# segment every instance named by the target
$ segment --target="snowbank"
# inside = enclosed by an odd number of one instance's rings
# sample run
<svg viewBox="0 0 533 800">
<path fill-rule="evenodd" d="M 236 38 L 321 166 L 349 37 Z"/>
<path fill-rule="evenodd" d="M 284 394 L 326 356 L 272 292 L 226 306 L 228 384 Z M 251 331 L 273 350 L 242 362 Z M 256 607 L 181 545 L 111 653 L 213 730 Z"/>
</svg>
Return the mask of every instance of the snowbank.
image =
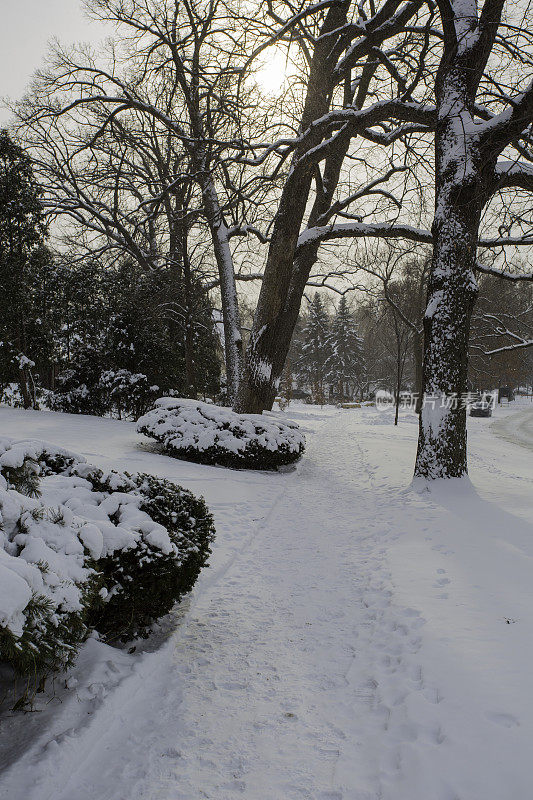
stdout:
<svg viewBox="0 0 533 800">
<path fill-rule="evenodd" d="M 230 409 L 189 399 L 163 397 L 158 400 L 154 408 L 138 420 L 137 430 L 163 444 L 166 452 L 174 457 L 206 464 L 215 464 L 236 468 L 259 469 L 275 469 L 279 466 L 293 462 L 302 455 L 305 445 L 305 438 L 295 423 L 282 421 L 267 415 L 247 415 L 237 414 Z"/>
</svg>

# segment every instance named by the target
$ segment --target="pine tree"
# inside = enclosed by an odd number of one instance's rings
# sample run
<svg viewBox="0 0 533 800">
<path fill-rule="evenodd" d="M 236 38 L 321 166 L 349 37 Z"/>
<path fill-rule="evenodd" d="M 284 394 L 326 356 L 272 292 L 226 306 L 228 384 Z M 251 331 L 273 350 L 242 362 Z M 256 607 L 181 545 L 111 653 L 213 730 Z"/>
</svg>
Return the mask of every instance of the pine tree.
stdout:
<svg viewBox="0 0 533 800">
<path fill-rule="evenodd" d="M 2 291 L 2 313 L 0 319 L 0 382 L 4 387 L 10 382 L 18 382 L 25 408 L 36 404 L 33 369 L 39 361 L 39 366 L 48 365 L 51 352 L 51 344 L 45 316 L 39 306 L 39 294 L 50 259 L 50 255 L 44 244 L 46 232 L 42 206 L 39 199 L 40 191 L 33 174 L 31 159 L 9 136 L 4 129 L 0 134 L 0 284 Z"/>
<path fill-rule="evenodd" d="M 309 306 L 307 319 L 302 332 L 302 342 L 301 353 L 297 366 L 297 372 L 305 381 L 311 389 L 313 400 L 322 405 L 325 401 L 325 385 L 326 373 L 325 366 L 329 352 L 329 320 L 320 295 L 317 292 Z"/>
<path fill-rule="evenodd" d="M 352 398 L 355 388 L 364 369 L 363 342 L 359 334 L 354 314 L 349 305 L 344 294 L 340 300 L 331 327 L 331 331 L 328 341 L 330 352 L 324 367 L 326 380 L 333 385 L 336 398 L 340 401 Z"/>
</svg>

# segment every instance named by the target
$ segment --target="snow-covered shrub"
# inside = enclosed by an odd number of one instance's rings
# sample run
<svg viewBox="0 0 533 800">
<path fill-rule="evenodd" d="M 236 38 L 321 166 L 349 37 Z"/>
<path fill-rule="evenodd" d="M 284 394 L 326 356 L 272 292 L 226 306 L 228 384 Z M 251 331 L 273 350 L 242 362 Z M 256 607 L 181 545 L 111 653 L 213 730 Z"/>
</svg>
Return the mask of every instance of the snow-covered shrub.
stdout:
<svg viewBox="0 0 533 800">
<path fill-rule="evenodd" d="M 9 663 L 20 673 L 37 676 L 65 667 L 71 662 L 79 646 L 89 631 L 86 623 L 89 607 L 96 601 L 102 580 L 88 556 L 83 525 L 67 508 L 44 504 L 40 496 L 39 466 L 40 446 L 33 442 L 11 444 L 8 440 L 0 440 L 0 659 Z"/>
<path fill-rule="evenodd" d="M 17 408 L 24 408 L 24 399 L 20 390 L 20 386 L 15 383 L 10 383 L 4 386 L 0 386 L 0 403 Z M 40 409 L 44 409 L 49 407 L 49 399 L 51 392 L 41 386 L 36 382 L 32 387 L 36 407 Z"/>
<path fill-rule="evenodd" d="M 96 628 L 111 640 L 146 634 L 151 623 L 167 612 L 193 585 L 201 568 L 206 564 L 214 534 L 212 519 L 202 500 L 168 482 L 149 476 L 103 471 L 85 462 L 82 457 L 43 442 L 0 439 L 0 659 L 26 675 L 42 675 L 69 665 L 90 629 Z"/>
<path fill-rule="evenodd" d="M 11 382 L 1 388 L 0 393 L 0 402 L 10 406 L 22 408 L 23 406 L 23 399 L 18 384 Z"/>
<path fill-rule="evenodd" d="M 104 397 L 98 386 L 98 379 L 91 381 L 83 381 L 74 369 L 65 369 L 58 376 L 55 390 L 49 394 L 49 406 L 52 410 L 65 413 L 82 414 L 89 414 L 102 417 L 108 410 Z"/>
<path fill-rule="evenodd" d="M 163 397 L 158 400 L 154 408 L 138 420 L 137 430 L 163 444 L 166 453 L 174 457 L 206 464 L 214 464 L 236 468 L 272 470 L 295 461 L 302 455 L 305 445 L 305 438 L 296 424 L 279 420 L 267 415 L 250 415 L 238 414 L 227 408 L 188 399 Z"/>
<path fill-rule="evenodd" d="M 58 389 L 50 395 L 48 401 L 50 407 L 54 410 L 70 413 L 101 415 L 109 414 L 117 417 L 136 418 L 145 412 L 155 400 L 160 390 L 158 386 L 151 385 L 146 375 L 142 373 L 134 373 L 124 369 L 105 370 L 92 376 L 92 381 L 82 382 L 74 370 L 66 370 L 58 376 Z"/>
<path fill-rule="evenodd" d="M 120 547 L 108 548 L 98 560 L 98 568 L 104 579 L 105 600 L 92 614 L 92 625 L 109 639 L 130 639 L 137 636 L 146 636 L 152 623 L 170 611 L 173 605 L 192 589 L 202 568 L 207 562 L 215 532 L 212 518 L 202 498 L 196 498 L 191 492 L 170 482 L 153 476 L 140 474 L 133 476 L 116 473 L 105 474 L 98 470 L 86 474 L 88 479 L 96 489 L 106 491 L 110 477 L 113 485 L 105 503 L 106 511 L 119 527 L 126 526 L 139 533 L 135 542 L 124 540 Z M 126 480 L 127 485 L 119 486 L 117 492 L 117 481 Z"/>
<path fill-rule="evenodd" d="M 159 389 L 158 385 L 151 385 L 146 375 L 142 373 L 133 373 L 125 369 L 107 370 L 101 373 L 99 384 L 99 389 L 108 399 L 110 410 L 120 417 L 125 416 L 136 419 L 148 409 L 156 399 Z"/>
</svg>

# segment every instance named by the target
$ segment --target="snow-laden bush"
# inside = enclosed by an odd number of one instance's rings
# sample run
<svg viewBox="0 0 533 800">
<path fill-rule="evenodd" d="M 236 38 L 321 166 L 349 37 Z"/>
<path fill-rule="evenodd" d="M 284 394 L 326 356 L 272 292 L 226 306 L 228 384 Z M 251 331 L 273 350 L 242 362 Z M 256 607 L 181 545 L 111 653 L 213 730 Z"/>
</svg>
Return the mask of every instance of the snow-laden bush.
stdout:
<svg viewBox="0 0 533 800">
<path fill-rule="evenodd" d="M 17 408 L 24 408 L 24 400 L 18 384 L 12 382 L 8 384 L 0 387 L 0 403 Z M 34 398 L 36 407 L 40 409 L 45 409 L 49 407 L 49 398 L 53 393 L 41 386 L 36 382 L 32 387 L 32 391 Z"/>
<path fill-rule="evenodd" d="M 169 481 L 145 474 L 131 476 L 94 470 L 86 476 L 95 489 L 108 495 L 100 505 L 119 527 L 124 526 L 133 530 L 136 542 L 129 541 L 118 547 L 107 547 L 98 560 L 98 570 L 103 576 L 106 595 L 105 600 L 91 615 L 91 624 L 109 639 L 130 639 L 136 636 L 147 636 L 152 623 L 170 611 L 173 605 L 192 589 L 202 568 L 207 562 L 215 532 L 212 518 L 203 499 Z M 125 481 L 125 485 L 117 486 L 117 481 Z"/>
<path fill-rule="evenodd" d="M 16 383 L 11 382 L 0 388 L 0 402 L 10 406 L 22 408 L 23 406 L 23 400 L 20 388 Z"/>
<path fill-rule="evenodd" d="M 135 419 L 147 411 L 154 401 L 160 391 L 158 385 L 151 385 L 146 375 L 142 373 L 133 373 L 125 368 L 116 370 L 106 370 L 100 375 L 99 387 L 108 397 L 110 410 L 120 417 L 125 416 Z"/>
<path fill-rule="evenodd" d="M 0 660 L 11 664 L 17 671 L 29 675 L 43 675 L 68 665 L 93 627 L 110 639 L 145 635 L 151 623 L 169 611 L 173 604 L 193 585 L 210 552 L 214 532 L 212 520 L 202 500 L 175 485 L 150 476 L 103 471 L 85 462 L 82 457 L 43 442 L 0 440 Z"/>
<path fill-rule="evenodd" d="M 0 440 L 0 659 L 9 663 L 19 672 L 29 675 L 38 675 L 68 666 L 88 632 L 86 621 L 90 605 L 96 601 L 102 580 L 87 555 L 83 521 L 55 503 L 45 504 L 40 496 L 40 468 L 38 460 L 43 448 L 34 442 L 16 443 Z"/>
<path fill-rule="evenodd" d="M 69 413 L 103 415 L 108 414 L 121 418 L 125 417 L 135 419 L 152 405 L 160 390 L 158 386 L 151 385 L 146 375 L 142 373 L 134 373 L 125 369 L 105 370 L 91 375 L 92 380 L 81 382 L 76 370 L 66 370 L 58 376 L 58 386 L 55 392 L 50 393 L 47 401 L 49 406 L 53 410 Z"/>
<path fill-rule="evenodd" d="M 296 424 L 279 420 L 271 416 L 238 414 L 226 408 L 190 399 L 164 397 L 157 400 L 154 408 L 138 420 L 137 430 L 163 444 L 165 452 L 174 457 L 206 464 L 213 464 L 236 468 L 271 470 L 295 461 L 302 455 L 305 445 L 305 438 Z"/>
</svg>

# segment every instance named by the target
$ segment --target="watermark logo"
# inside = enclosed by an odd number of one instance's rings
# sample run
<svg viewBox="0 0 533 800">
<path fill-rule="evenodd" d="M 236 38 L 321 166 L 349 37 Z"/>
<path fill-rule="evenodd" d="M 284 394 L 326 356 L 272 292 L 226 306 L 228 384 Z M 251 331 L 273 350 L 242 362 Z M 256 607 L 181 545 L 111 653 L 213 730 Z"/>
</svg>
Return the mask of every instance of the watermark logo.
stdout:
<svg viewBox="0 0 533 800">
<path fill-rule="evenodd" d="M 399 409 L 407 411 L 415 411 L 418 407 L 436 409 L 436 408 L 453 410 L 464 409 L 468 410 L 471 406 L 479 404 L 483 407 L 495 407 L 497 400 L 497 391 L 489 392 L 468 392 L 461 394 L 454 393 L 450 394 L 424 393 L 421 403 L 419 403 L 420 393 L 410 392 L 401 392 L 399 399 Z M 377 409 L 382 410 L 389 409 L 395 405 L 395 398 L 388 392 L 381 391 L 376 393 L 375 404 Z"/>
</svg>

